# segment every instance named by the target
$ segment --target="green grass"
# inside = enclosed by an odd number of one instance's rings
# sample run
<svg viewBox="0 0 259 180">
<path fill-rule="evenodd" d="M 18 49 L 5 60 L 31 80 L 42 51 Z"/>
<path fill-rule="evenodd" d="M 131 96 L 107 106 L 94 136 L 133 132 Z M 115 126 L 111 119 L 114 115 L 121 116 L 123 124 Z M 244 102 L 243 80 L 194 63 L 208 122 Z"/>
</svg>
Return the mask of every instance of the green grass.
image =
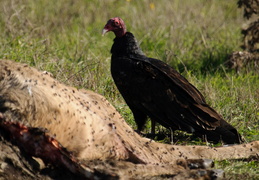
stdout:
<svg viewBox="0 0 259 180">
<path fill-rule="evenodd" d="M 129 31 L 133 32 L 141 45 L 142 50 L 149 56 L 163 60 L 178 70 L 203 93 L 210 105 L 214 108 L 229 122 L 235 126 L 248 141 L 259 140 L 259 83 L 258 72 L 254 71 L 237 74 L 230 70 L 225 69 L 224 63 L 228 55 L 233 51 L 239 50 L 242 43 L 241 28 L 244 23 L 242 10 L 237 8 L 236 0 L 219 0 L 215 1 L 199 0 L 190 1 L 186 0 L 176 0 L 172 1 L 162 0 L 157 1 L 151 0 L 123 0 L 119 1 L 113 0 L 77 0 L 63 0 L 57 1 L 35 0 L 2 0 L 0 8 L 0 58 L 4 58 L 27 63 L 40 69 L 51 72 L 59 81 L 72 86 L 90 89 L 103 95 L 114 105 L 132 127 L 136 128 L 131 112 L 116 89 L 110 74 L 110 49 L 113 42 L 114 34 L 108 33 L 105 37 L 101 37 L 101 31 L 108 19 L 117 16 L 123 18 Z M 235 163 L 219 162 L 219 167 L 233 172 L 229 176 L 235 178 L 237 174 L 248 172 L 253 178 L 258 171 L 255 167 L 252 171 L 247 171 L 251 164 L 259 162 L 252 161 L 248 167 L 246 161 L 239 161 Z M 186 143 L 204 144 L 198 140 L 190 141 Z M 149 132 L 150 123 L 144 131 Z"/>
<path fill-rule="evenodd" d="M 259 164 L 258 157 L 257 160 L 253 160 L 249 161 L 245 160 L 230 160 L 216 161 L 215 164 L 215 168 L 222 169 L 224 169 L 225 173 L 225 178 L 228 179 L 242 179 L 257 180 L 259 177 L 259 173 L 258 168 Z"/>
</svg>

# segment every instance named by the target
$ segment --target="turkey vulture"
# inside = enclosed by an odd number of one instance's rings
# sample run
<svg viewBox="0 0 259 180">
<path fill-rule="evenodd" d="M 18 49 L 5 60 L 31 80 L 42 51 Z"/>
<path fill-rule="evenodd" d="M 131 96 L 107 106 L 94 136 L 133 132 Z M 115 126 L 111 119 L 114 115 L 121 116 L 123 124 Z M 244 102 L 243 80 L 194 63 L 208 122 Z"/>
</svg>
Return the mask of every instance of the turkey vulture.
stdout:
<svg viewBox="0 0 259 180">
<path fill-rule="evenodd" d="M 144 54 L 140 48 L 133 34 L 126 31 L 126 27 L 123 20 L 118 17 L 109 19 L 102 32 L 103 36 L 107 32 L 112 31 L 115 35 L 114 43 L 111 49 L 111 74 L 118 89 L 132 112 L 139 131 L 141 131 L 146 122 L 147 117 L 167 128 L 174 130 L 181 130 L 194 133 L 200 136 L 206 135 L 207 140 L 217 142 L 221 140 L 226 143 L 230 144 L 237 143 L 241 143 L 240 135 L 235 128 L 222 119 L 220 115 L 206 103 L 205 99 L 201 93 L 186 79 L 175 70 L 167 64 L 159 60 L 147 57 Z"/>
</svg>

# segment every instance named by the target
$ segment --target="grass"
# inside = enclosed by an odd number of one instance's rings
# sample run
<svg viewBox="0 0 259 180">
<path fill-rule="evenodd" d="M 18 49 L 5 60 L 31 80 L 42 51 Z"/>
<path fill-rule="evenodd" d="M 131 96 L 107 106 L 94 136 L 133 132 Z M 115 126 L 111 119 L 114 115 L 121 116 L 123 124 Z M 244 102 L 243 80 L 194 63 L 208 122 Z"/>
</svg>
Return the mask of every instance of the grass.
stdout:
<svg viewBox="0 0 259 180">
<path fill-rule="evenodd" d="M 178 70 L 203 93 L 209 104 L 213 107 L 229 122 L 235 126 L 248 141 L 259 140 L 259 83 L 258 72 L 253 71 L 237 74 L 230 70 L 225 69 L 224 64 L 227 57 L 232 51 L 241 50 L 242 38 L 240 30 L 245 21 L 242 16 L 242 10 L 237 8 L 237 1 L 233 0 L 226 1 L 222 0 L 215 1 L 197 0 L 192 1 L 182 0 L 167 1 L 163 0 L 158 1 L 148 0 L 139 1 L 135 0 L 107 0 L 103 1 L 99 0 L 63 0 L 59 1 L 31 0 L 2 0 L 0 8 L 0 58 L 4 58 L 27 63 L 39 69 L 51 72 L 59 81 L 72 86 L 90 89 L 103 95 L 114 105 L 132 127 L 136 127 L 131 113 L 116 88 L 110 75 L 110 50 L 114 36 L 111 32 L 104 37 L 101 36 L 101 31 L 107 20 L 112 17 L 119 16 L 125 20 L 128 30 L 134 33 L 146 55 L 163 60 Z M 224 161 L 216 163 L 218 168 L 222 168 L 228 172 L 230 178 L 235 178 L 244 172 L 249 173 L 253 179 L 259 171 L 253 166 L 258 166 L 258 161 Z M 202 144 L 199 140 L 187 142 L 195 144 Z M 149 131 L 150 123 L 145 130 Z M 252 171 L 248 170 L 251 166 Z"/>
<path fill-rule="evenodd" d="M 258 179 L 259 175 L 258 169 L 259 163 L 258 158 L 257 160 L 253 160 L 249 161 L 245 160 L 230 160 L 216 161 L 215 163 L 215 167 L 217 168 L 224 169 L 226 175 L 225 178 L 228 179 L 242 179 L 242 178 L 251 180 L 254 179 L 254 180 Z"/>
</svg>

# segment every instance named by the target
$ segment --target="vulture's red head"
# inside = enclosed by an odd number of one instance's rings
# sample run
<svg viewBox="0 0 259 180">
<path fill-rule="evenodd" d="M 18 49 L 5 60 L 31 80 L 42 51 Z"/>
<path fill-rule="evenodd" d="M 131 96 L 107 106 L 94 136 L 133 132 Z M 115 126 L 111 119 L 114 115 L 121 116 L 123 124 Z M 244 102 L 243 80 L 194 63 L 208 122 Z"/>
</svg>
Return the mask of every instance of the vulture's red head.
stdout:
<svg viewBox="0 0 259 180">
<path fill-rule="evenodd" d="M 112 18 L 109 20 L 108 21 L 104 28 L 102 32 L 103 35 L 108 32 L 110 31 L 114 32 L 115 36 L 117 37 L 121 37 L 125 35 L 126 31 L 126 27 L 123 20 L 121 18 L 117 17 L 113 18 Z"/>
</svg>

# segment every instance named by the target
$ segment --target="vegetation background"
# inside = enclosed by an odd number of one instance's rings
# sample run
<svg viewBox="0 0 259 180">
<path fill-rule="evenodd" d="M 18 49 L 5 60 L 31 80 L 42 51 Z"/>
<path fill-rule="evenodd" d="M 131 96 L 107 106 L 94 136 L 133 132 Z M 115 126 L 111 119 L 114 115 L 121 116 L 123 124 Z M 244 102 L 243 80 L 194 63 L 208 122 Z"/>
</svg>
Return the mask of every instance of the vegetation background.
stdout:
<svg viewBox="0 0 259 180">
<path fill-rule="evenodd" d="M 242 42 L 241 28 L 246 22 L 244 18 L 242 9 L 238 9 L 236 0 L 214 0 L 210 1 L 204 0 L 176 0 L 172 1 L 162 0 L 38 0 L 0 0 L 0 59 L 10 59 L 28 64 L 41 70 L 51 72 L 56 79 L 68 85 L 83 88 L 90 89 L 103 95 L 114 105 L 132 127 L 135 128 L 134 120 L 130 111 L 117 90 L 110 75 L 110 49 L 113 42 L 114 34 L 108 33 L 105 37 L 101 37 L 101 31 L 109 18 L 117 16 L 121 17 L 125 22 L 129 31 L 134 33 L 142 49 L 148 56 L 160 59 L 175 68 L 200 90 L 210 105 L 214 108 L 245 137 L 246 141 L 259 140 L 259 72 L 242 70 L 239 74 L 225 68 L 225 62 L 230 54 L 234 51 L 241 50 L 240 46 Z M 247 178 L 254 179 L 259 178 L 258 160 L 228 160 L 215 163 L 217 168 L 223 168 L 227 173 L 227 178 Z M 177 144 L 204 144 L 199 140 L 192 140 L 178 141 Z M 150 124 L 148 124 L 146 129 L 148 133 Z M 162 127 L 158 127 L 157 131 L 161 131 Z"/>
</svg>

